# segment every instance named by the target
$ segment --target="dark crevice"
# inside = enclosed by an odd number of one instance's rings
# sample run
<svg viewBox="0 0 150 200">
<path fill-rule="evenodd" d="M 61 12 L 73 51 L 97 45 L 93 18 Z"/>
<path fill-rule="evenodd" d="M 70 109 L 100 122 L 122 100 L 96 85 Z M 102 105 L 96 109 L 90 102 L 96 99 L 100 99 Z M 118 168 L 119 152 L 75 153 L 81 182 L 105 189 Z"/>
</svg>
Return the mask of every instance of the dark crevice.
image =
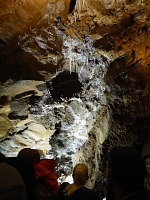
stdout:
<svg viewBox="0 0 150 200">
<path fill-rule="evenodd" d="M 71 0 L 70 2 L 69 9 L 69 13 L 73 13 L 72 12 L 74 9 L 76 4 L 76 0 Z"/>
<path fill-rule="evenodd" d="M 62 99 L 60 98 L 65 98 L 69 99 L 76 96 L 77 94 L 81 92 L 82 88 L 82 83 L 79 82 L 78 78 L 78 74 L 74 72 L 73 71 L 70 75 L 70 72 L 66 72 L 66 71 L 57 75 L 51 82 L 49 88 L 51 95 L 54 101 L 59 101 Z"/>
</svg>

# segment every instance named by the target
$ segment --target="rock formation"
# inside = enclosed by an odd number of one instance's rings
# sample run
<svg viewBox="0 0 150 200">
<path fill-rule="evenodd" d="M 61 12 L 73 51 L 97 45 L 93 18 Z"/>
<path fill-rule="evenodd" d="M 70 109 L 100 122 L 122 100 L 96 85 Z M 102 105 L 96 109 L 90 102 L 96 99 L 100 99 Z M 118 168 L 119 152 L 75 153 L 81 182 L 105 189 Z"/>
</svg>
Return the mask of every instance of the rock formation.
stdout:
<svg viewBox="0 0 150 200">
<path fill-rule="evenodd" d="M 131 145 L 141 152 L 147 164 L 148 173 L 150 168 L 149 160 L 150 154 L 149 150 L 150 144 L 150 75 L 150 6 L 148 0 L 118 0 L 114 1 L 98 0 L 78 0 L 74 1 L 66 0 L 37 0 L 33 2 L 28 0 L 4 1 L 0 0 L 0 63 L 1 71 L 0 78 L 1 82 L 0 93 L 0 125 L 1 151 L 8 156 L 15 156 L 20 148 L 31 147 L 41 149 L 46 156 L 54 156 L 57 160 L 58 177 L 62 182 L 71 172 L 72 166 L 80 161 L 88 163 L 90 171 L 90 179 L 88 186 L 93 187 L 100 192 L 102 198 L 105 194 L 106 172 L 106 165 L 110 149 L 117 145 Z M 149 189 L 150 187 L 148 174 L 146 184 Z"/>
</svg>

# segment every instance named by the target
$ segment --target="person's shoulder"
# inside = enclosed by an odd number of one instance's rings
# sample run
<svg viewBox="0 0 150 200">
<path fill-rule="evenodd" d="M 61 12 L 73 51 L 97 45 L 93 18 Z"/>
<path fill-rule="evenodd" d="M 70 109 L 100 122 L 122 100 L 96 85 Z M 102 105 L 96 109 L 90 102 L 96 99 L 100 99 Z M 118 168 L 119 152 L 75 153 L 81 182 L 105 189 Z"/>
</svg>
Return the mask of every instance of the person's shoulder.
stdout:
<svg viewBox="0 0 150 200">
<path fill-rule="evenodd" d="M 50 159 L 45 158 L 41 159 L 38 163 L 39 164 L 43 164 L 44 165 L 48 164 L 55 165 L 55 160 L 54 159 Z"/>
<path fill-rule="evenodd" d="M 98 194 L 92 189 L 90 189 L 86 187 L 81 187 L 75 191 L 72 199 L 74 200 L 78 200 L 76 199 L 81 200 L 85 200 L 83 199 L 87 200 L 94 199 L 95 200 L 99 200 Z"/>
<path fill-rule="evenodd" d="M 39 167 L 43 167 L 50 168 L 52 170 L 56 169 L 55 168 L 55 161 L 52 159 L 41 159 L 38 163 L 37 162 L 35 166 Z"/>
<path fill-rule="evenodd" d="M 139 194 L 139 195 L 140 198 L 138 199 L 143 200 L 150 200 L 150 191 L 149 190 L 145 190 Z"/>
<path fill-rule="evenodd" d="M 150 200 L 150 191 L 148 190 L 140 190 L 142 191 L 138 191 L 136 192 L 131 194 L 125 198 L 123 199 L 126 200 Z"/>
</svg>

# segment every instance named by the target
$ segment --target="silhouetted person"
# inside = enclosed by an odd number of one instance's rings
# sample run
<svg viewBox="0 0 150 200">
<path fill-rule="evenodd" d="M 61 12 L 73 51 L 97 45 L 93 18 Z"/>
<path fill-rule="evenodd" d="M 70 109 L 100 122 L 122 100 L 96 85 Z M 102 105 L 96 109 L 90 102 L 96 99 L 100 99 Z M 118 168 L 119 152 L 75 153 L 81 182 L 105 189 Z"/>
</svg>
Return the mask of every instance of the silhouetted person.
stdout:
<svg viewBox="0 0 150 200">
<path fill-rule="evenodd" d="M 21 176 L 21 178 L 22 178 L 25 185 L 26 190 L 27 194 L 27 199 L 30 200 L 34 200 L 33 197 L 33 189 L 35 185 L 35 173 L 34 168 L 31 163 L 26 161 L 26 160 L 16 157 L 5 157 L 1 152 L 0 154 L 0 162 L 4 162 L 11 166 L 12 166 L 18 171 Z"/>
<path fill-rule="evenodd" d="M 34 195 L 37 200 L 46 200 L 50 198 L 59 188 L 57 178 L 55 172 L 55 163 L 54 159 L 40 159 L 40 153 L 38 150 L 29 148 L 24 148 L 18 153 L 18 157 L 26 160 L 31 163 L 32 163 L 33 167 L 34 167 L 35 173 L 36 184 L 34 190 Z"/>
<path fill-rule="evenodd" d="M 6 160 L 7 163 L 15 168 L 20 174 L 25 184 L 26 189 L 27 193 L 27 199 L 30 200 L 34 200 L 33 191 L 33 190 L 35 186 L 35 172 L 34 168 L 31 163 L 23 159 L 16 157 L 7 157 Z"/>
<path fill-rule="evenodd" d="M 8 164 L 7 163 L 6 159 L 4 155 L 0 153 L 0 200 L 27 200 L 26 190 L 24 182 L 21 176 L 17 170 L 12 166 Z"/>
<path fill-rule="evenodd" d="M 78 164 L 74 167 L 72 177 L 73 175 L 73 184 L 68 184 L 64 190 L 64 196 L 66 196 L 66 200 L 68 198 L 72 200 L 98 200 L 99 198 L 97 194 L 93 189 L 88 189 L 90 188 L 85 187 L 85 185 L 88 179 L 88 169 L 86 165 L 82 164 Z"/>
<path fill-rule="evenodd" d="M 141 157 L 137 151 L 132 148 L 128 147 L 116 147 L 111 150 L 110 155 L 108 166 L 108 187 L 107 200 L 114 200 L 112 199 L 119 200 L 150 200 L 150 193 L 144 187 L 144 183 L 146 171 L 146 169 L 144 161 Z"/>
</svg>

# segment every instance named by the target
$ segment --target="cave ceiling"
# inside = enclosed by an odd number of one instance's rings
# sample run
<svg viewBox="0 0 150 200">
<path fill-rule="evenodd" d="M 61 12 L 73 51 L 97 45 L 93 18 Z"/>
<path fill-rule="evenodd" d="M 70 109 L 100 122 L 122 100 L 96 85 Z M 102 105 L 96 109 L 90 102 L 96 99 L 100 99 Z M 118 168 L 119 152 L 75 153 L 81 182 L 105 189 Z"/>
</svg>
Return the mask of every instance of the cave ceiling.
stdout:
<svg viewBox="0 0 150 200">
<path fill-rule="evenodd" d="M 102 192 L 105 179 L 105 173 L 108 154 L 112 147 L 118 145 L 131 145 L 138 149 L 146 158 L 150 156 L 150 62 L 150 5 L 148 0 L 118 0 L 114 1 L 104 0 L 35 0 L 33 1 L 28 0 L 0 0 L 0 83 L 0 133 L 1 151 L 8 156 L 14 156 L 21 148 L 28 147 L 33 147 L 43 150 L 44 154 L 56 157 L 58 162 L 57 166 L 61 173 L 57 176 L 68 175 L 71 171 L 71 166 L 78 162 L 84 162 L 88 163 L 90 170 L 90 187 L 94 186 Z"/>
</svg>

